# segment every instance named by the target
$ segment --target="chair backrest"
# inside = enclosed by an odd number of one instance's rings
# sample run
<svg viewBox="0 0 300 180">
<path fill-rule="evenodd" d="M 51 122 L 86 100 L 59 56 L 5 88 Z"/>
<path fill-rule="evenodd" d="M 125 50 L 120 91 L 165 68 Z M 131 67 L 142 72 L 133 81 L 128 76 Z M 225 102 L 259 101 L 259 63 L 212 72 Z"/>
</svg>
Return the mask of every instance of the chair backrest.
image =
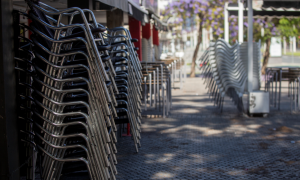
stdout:
<svg viewBox="0 0 300 180">
<path fill-rule="evenodd" d="M 27 0 L 28 6 L 30 7 L 31 11 L 30 10 L 29 14 L 33 13 L 32 14 L 41 20 L 48 24 L 51 24 L 46 15 L 44 12 L 34 6 L 34 4 L 38 6 L 39 6 L 39 2 L 34 0 Z M 35 27 L 40 31 L 48 36 L 52 38 L 54 38 L 54 30 L 49 28 L 50 27 L 45 26 L 42 24 L 36 21 L 31 22 L 34 23 Z M 50 41 L 44 40 L 49 48 L 51 47 L 52 43 Z"/>
<path fill-rule="evenodd" d="M 294 79 L 298 78 L 300 75 L 300 68 L 289 68 L 289 74 L 288 72 L 289 78 Z"/>
</svg>

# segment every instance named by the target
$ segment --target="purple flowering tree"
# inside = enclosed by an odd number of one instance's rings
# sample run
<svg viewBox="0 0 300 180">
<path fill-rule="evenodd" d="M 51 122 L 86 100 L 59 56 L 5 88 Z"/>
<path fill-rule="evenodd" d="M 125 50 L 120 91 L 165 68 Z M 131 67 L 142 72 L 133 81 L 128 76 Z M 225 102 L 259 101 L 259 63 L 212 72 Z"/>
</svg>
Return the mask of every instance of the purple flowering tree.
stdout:
<svg viewBox="0 0 300 180">
<path fill-rule="evenodd" d="M 176 17 L 175 23 L 180 25 L 180 24 L 184 23 L 185 19 L 197 16 L 199 21 L 198 25 L 199 30 L 198 34 L 196 47 L 193 54 L 192 65 L 191 70 L 190 77 L 195 77 L 195 63 L 199 50 L 200 45 L 202 41 L 202 28 L 208 28 L 206 29 L 212 28 L 214 37 L 218 38 L 223 36 L 223 32 L 224 30 L 223 26 L 224 20 L 224 8 L 225 2 L 230 2 L 230 0 L 177 0 L 179 1 L 174 1 L 168 5 L 162 15 L 170 17 Z"/>
<path fill-rule="evenodd" d="M 231 15 L 233 16 L 230 16 L 228 20 L 229 22 L 229 38 L 230 36 L 229 42 L 231 43 L 235 43 L 238 38 L 238 20 L 237 16 Z"/>
</svg>

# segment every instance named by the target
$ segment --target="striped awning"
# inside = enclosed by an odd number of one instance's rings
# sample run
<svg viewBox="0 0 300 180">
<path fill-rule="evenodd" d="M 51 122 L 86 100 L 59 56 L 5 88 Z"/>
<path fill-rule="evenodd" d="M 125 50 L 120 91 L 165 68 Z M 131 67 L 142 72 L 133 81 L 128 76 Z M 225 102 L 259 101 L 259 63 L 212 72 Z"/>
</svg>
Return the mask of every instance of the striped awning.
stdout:
<svg viewBox="0 0 300 180">
<path fill-rule="evenodd" d="M 154 21 L 154 26 L 157 30 L 168 31 L 168 24 L 161 21 L 157 16 L 158 15 L 152 14 L 151 15 L 151 19 L 155 20 Z"/>
<path fill-rule="evenodd" d="M 144 7 L 140 6 L 135 2 L 132 0 L 128 0 L 128 6 L 129 12 L 128 10 L 129 15 L 136 19 L 137 20 L 142 22 L 142 24 L 147 23 L 149 22 L 148 13 L 149 12 L 145 10 Z"/>
<path fill-rule="evenodd" d="M 298 17 L 300 16 L 300 0 L 263 0 L 263 3 L 261 7 L 257 8 L 253 8 L 253 17 L 256 18 L 266 18 L 264 17 L 273 18 L 278 18 L 285 17 L 289 18 Z M 229 16 L 232 15 L 238 16 L 238 12 L 234 6 L 238 6 L 236 4 L 232 4 L 232 6 L 228 8 L 229 12 Z M 247 8 L 245 8 L 244 13 L 245 18 L 247 15 Z"/>
</svg>

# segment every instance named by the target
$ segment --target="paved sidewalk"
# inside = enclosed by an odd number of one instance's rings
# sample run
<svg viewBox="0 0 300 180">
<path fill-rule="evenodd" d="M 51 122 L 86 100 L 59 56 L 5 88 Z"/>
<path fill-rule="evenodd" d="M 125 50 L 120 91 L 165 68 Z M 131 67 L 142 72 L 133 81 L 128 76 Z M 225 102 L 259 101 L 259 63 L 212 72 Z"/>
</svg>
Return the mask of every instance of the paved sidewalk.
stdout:
<svg viewBox="0 0 300 180">
<path fill-rule="evenodd" d="M 232 102 L 228 99 L 225 101 L 223 113 L 220 115 L 209 99 L 202 82 L 201 78 L 188 78 L 184 85 L 182 90 L 173 90 L 173 107 L 170 116 L 164 119 L 160 118 L 143 118 L 141 147 L 139 153 L 135 153 L 133 142 L 130 137 L 122 137 L 117 145 L 118 151 L 118 179 L 213 179 L 300 179 L 300 128 L 299 115 L 293 115 L 288 112 L 283 110 L 278 112 L 273 108 L 271 114 L 266 118 L 247 118 L 238 113 Z M 155 111 L 148 111 L 151 113 L 158 113 Z M 284 100 L 288 101 L 284 94 Z"/>
</svg>

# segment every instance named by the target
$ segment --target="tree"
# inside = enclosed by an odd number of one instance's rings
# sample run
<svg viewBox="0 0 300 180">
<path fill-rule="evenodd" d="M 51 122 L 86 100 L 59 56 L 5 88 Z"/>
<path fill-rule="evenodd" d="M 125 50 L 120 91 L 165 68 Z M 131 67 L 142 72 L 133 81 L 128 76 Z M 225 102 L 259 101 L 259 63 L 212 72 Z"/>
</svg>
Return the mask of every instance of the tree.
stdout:
<svg viewBox="0 0 300 180">
<path fill-rule="evenodd" d="M 254 23 L 254 40 L 257 41 L 260 39 L 262 43 L 265 43 L 266 48 L 263 55 L 263 63 L 261 71 L 262 74 L 265 74 L 267 65 L 268 65 L 270 54 L 270 50 L 271 40 L 272 36 L 275 36 L 279 34 L 279 32 L 277 28 L 276 28 L 278 24 L 278 19 L 274 19 L 270 21 L 269 22 L 268 18 L 263 19 L 265 20 L 259 19 L 255 20 Z M 261 31 L 263 30 L 264 32 L 262 33 Z"/>
<path fill-rule="evenodd" d="M 196 47 L 193 54 L 191 72 L 189 77 L 195 77 L 195 70 L 196 60 L 199 50 L 200 45 L 202 42 L 202 29 L 205 28 L 209 29 L 212 28 L 213 30 L 213 34 L 215 38 L 219 38 L 223 36 L 223 29 L 224 17 L 223 19 L 224 11 L 224 7 L 226 0 L 179 0 L 169 4 L 165 11 L 163 13 L 164 16 L 174 17 L 178 19 L 175 22 L 181 26 L 187 18 L 192 17 L 197 17 L 198 25 L 198 34 Z"/>
<path fill-rule="evenodd" d="M 279 28 L 280 34 L 281 35 L 283 39 L 284 37 L 288 42 L 290 41 L 290 37 L 297 37 L 298 39 L 300 31 L 299 33 L 298 29 L 300 28 L 299 24 L 300 22 L 300 18 L 295 18 L 289 19 L 285 18 L 281 18 L 279 21 L 278 30 Z"/>
<path fill-rule="evenodd" d="M 299 22 L 300 24 L 300 18 L 286 19 L 288 18 L 281 18 L 279 21 L 278 28 L 282 37 L 286 37 L 287 38 L 297 36 L 295 37 L 299 36 L 299 32 L 298 30 L 300 27 Z"/>
</svg>

